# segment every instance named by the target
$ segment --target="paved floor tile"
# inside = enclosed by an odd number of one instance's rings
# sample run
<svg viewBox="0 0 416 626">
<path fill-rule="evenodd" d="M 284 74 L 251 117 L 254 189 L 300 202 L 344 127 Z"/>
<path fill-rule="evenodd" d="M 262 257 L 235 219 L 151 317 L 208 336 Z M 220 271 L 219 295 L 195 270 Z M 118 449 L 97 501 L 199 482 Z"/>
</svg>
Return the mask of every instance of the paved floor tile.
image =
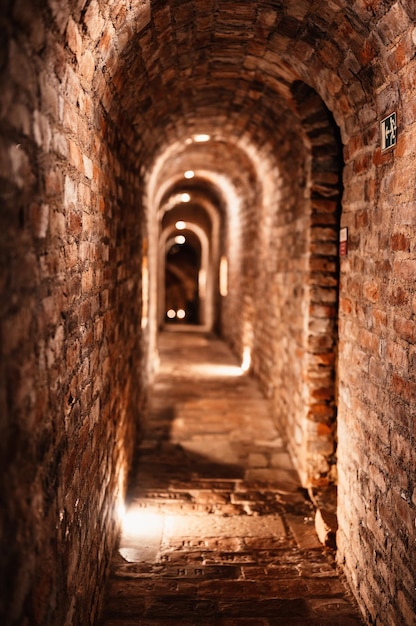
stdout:
<svg viewBox="0 0 416 626">
<path fill-rule="evenodd" d="M 129 491 L 127 512 L 119 547 L 114 555 L 101 626 L 358 626 L 362 621 L 334 563 L 334 553 L 320 544 L 315 532 L 313 506 L 302 487 L 271 415 L 268 404 L 251 378 L 243 374 L 225 344 L 215 338 L 201 334 L 164 332 L 159 339 L 161 365 L 152 392 L 143 439 L 139 445 Z"/>
</svg>

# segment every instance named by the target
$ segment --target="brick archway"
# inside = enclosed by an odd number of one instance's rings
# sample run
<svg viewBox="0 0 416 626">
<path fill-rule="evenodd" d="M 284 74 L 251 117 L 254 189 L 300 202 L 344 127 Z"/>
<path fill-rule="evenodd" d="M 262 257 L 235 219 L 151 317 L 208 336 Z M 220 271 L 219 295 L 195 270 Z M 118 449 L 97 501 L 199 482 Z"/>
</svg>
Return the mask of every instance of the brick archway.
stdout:
<svg viewBox="0 0 416 626">
<path fill-rule="evenodd" d="M 309 248 L 309 312 L 306 345 L 306 374 L 308 382 L 308 396 L 307 419 L 311 426 L 308 430 L 312 435 L 307 443 L 307 485 L 314 490 L 321 490 L 336 482 L 337 413 L 336 380 L 337 361 L 339 268 L 338 247 L 342 189 L 342 153 L 340 136 L 333 117 L 318 94 L 304 82 L 295 82 L 292 89 L 298 112 L 310 148 L 310 225 Z"/>
</svg>

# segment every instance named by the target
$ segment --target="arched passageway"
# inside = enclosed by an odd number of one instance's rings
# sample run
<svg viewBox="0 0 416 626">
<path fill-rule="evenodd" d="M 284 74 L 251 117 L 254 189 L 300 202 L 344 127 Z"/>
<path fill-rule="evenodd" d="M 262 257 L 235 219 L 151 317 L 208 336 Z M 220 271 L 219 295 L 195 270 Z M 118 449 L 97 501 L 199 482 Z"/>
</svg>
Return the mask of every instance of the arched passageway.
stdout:
<svg viewBox="0 0 416 626">
<path fill-rule="evenodd" d="M 0 53 L 1 332 L 0 447 L 2 490 L 1 525 L 5 550 L 0 566 L 2 597 L 0 620 L 4 624 L 84 625 L 97 619 L 120 526 L 125 492 L 135 445 L 143 436 L 148 394 L 158 370 L 158 330 L 164 319 L 164 247 L 178 220 L 186 222 L 197 244 L 205 282 L 204 331 L 215 330 L 259 383 L 272 408 L 275 424 L 287 445 L 303 486 L 320 507 L 333 486 L 338 490 L 337 559 L 367 623 L 414 624 L 415 418 L 415 296 L 414 177 L 416 168 L 414 94 L 415 7 L 411 0 L 333 2 L 210 0 L 4 0 L 1 22 Z M 341 227 L 348 240 L 339 256 L 338 241 Z"/>
<path fill-rule="evenodd" d="M 170 311 L 171 321 L 197 324 L 208 330 L 214 326 L 214 317 L 218 260 L 218 240 L 219 224 L 218 215 L 211 205 L 206 206 L 199 204 L 202 199 L 189 188 L 190 193 L 186 192 L 178 193 L 174 190 L 164 201 L 159 212 L 161 216 L 159 250 L 157 263 L 158 267 L 157 297 L 158 307 L 157 318 L 160 326 L 169 321 L 166 313 Z M 167 306 L 169 281 L 171 281 L 172 306 Z M 178 304 L 176 295 L 179 284 L 180 295 Z M 178 308 L 181 312 L 179 318 L 177 314 Z"/>
<path fill-rule="evenodd" d="M 190 242 L 189 232 L 184 232 L 167 241 L 165 260 L 165 323 L 182 322 L 189 324 L 200 324 L 200 294 L 201 254 L 199 241 L 193 246 Z"/>
</svg>

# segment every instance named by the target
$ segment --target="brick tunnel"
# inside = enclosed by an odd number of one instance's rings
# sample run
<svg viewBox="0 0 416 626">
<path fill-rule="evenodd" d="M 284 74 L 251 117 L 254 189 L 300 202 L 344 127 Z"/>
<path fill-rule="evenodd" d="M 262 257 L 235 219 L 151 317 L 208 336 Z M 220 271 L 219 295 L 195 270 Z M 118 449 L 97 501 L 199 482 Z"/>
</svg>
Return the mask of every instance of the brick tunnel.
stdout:
<svg viewBox="0 0 416 626">
<path fill-rule="evenodd" d="M 416 475 L 415 471 L 416 373 L 416 205 L 414 180 L 416 172 L 416 8 L 414 0 L 254 0 L 3 0 L 0 20 L 1 370 L 0 404 L 1 530 L 1 623 L 10 626 L 82 626 L 99 623 L 122 522 L 128 480 L 137 464 L 137 451 L 145 441 L 150 402 L 176 390 L 160 384 L 159 363 L 164 347 L 219 340 L 267 403 L 276 433 L 266 444 L 280 455 L 282 442 L 313 516 L 335 506 L 337 519 L 335 565 L 366 625 L 393 626 L 416 624 Z M 351 624 L 355 621 L 284 620 L 273 614 L 273 602 L 264 618 L 251 614 L 188 622 L 202 624 Z M 220 394 L 235 394 L 242 377 Z M 156 623 L 126 619 L 116 624 Z M 191 383 L 204 391 L 202 378 Z"/>
</svg>

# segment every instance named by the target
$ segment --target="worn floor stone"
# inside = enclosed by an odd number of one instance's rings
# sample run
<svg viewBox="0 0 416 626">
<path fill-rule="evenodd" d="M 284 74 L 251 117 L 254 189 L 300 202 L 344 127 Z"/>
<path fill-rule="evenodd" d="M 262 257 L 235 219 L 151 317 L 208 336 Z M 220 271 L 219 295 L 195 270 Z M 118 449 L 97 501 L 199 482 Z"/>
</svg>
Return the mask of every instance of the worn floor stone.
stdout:
<svg viewBox="0 0 416 626">
<path fill-rule="evenodd" d="M 362 622 L 334 564 L 334 553 L 320 545 L 315 531 L 313 506 L 302 488 L 270 414 L 268 406 L 253 380 L 242 374 L 234 358 L 220 340 L 200 334 L 164 332 L 159 339 L 161 366 L 153 390 L 144 436 L 137 452 L 137 461 L 132 474 L 126 519 L 119 549 L 114 555 L 102 626 L 159 626 L 172 624 L 184 626 L 272 626 L 276 625 L 355 626 Z"/>
</svg>

